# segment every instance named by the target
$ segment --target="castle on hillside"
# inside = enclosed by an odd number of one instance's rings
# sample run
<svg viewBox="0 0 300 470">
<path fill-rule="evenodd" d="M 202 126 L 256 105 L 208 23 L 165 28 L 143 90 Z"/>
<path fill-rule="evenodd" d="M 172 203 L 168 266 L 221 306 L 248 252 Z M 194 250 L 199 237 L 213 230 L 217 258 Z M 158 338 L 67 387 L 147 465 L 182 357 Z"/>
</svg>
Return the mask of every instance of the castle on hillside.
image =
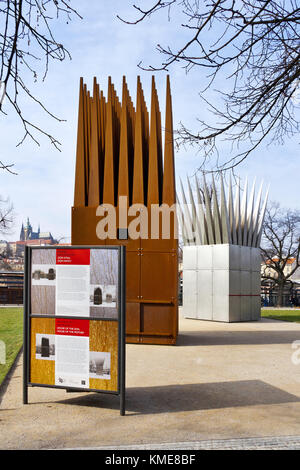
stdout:
<svg viewBox="0 0 300 470">
<path fill-rule="evenodd" d="M 14 242 L 5 242 L 7 247 L 9 247 L 11 252 L 14 257 L 23 257 L 26 244 L 27 245 L 35 246 L 37 245 L 42 246 L 49 245 L 53 245 L 58 243 L 56 239 L 52 236 L 51 232 L 41 232 L 39 227 L 37 232 L 34 232 L 31 224 L 28 217 L 26 225 L 22 224 L 19 240 Z"/>
<path fill-rule="evenodd" d="M 27 218 L 27 223 L 26 225 L 22 224 L 20 235 L 20 239 L 19 240 L 24 242 L 26 241 L 35 240 L 39 240 L 47 243 L 48 244 L 52 244 L 56 243 L 51 233 L 52 232 L 41 232 L 40 230 L 40 226 L 38 227 L 38 231 L 34 232 L 30 223 L 29 218 Z"/>
</svg>

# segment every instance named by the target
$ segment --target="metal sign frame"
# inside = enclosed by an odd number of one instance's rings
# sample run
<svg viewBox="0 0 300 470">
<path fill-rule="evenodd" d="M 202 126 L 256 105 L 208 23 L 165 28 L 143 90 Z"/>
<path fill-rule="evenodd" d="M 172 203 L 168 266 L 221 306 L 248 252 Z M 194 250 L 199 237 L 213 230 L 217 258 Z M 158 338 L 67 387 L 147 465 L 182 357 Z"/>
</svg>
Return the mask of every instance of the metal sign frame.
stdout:
<svg viewBox="0 0 300 470">
<path fill-rule="evenodd" d="M 125 416 L 125 370 L 126 354 L 125 339 L 126 311 L 125 307 L 126 297 L 126 248 L 123 246 L 100 246 L 62 245 L 56 246 L 53 245 L 49 246 L 25 246 L 24 285 L 24 324 L 23 335 L 24 339 L 23 346 L 23 404 L 28 404 L 28 387 L 42 387 L 66 389 L 68 391 L 107 393 L 120 396 L 120 414 Z M 118 384 L 117 391 L 103 390 L 46 384 L 34 383 L 30 381 L 30 359 L 31 337 L 31 318 L 71 318 L 66 316 L 49 315 L 41 314 L 31 314 L 31 284 L 32 252 L 34 249 L 45 250 L 89 249 L 106 250 L 118 250 L 118 318 L 100 318 L 92 317 L 93 321 L 103 320 L 108 321 L 118 321 Z M 78 319 L 91 320 L 90 317 L 71 316 L 72 319 Z"/>
</svg>

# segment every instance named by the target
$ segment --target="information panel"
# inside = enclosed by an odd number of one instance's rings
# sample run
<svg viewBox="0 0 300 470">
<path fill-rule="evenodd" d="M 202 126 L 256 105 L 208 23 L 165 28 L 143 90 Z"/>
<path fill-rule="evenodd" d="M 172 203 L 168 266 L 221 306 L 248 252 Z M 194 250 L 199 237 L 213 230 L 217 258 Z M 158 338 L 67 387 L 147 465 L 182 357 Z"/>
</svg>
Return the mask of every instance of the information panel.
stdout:
<svg viewBox="0 0 300 470">
<path fill-rule="evenodd" d="M 80 390 L 112 393 L 120 395 L 120 404 L 121 414 L 125 413 L 125 247 L 105 246 L 98 247 L 56 246 L 54 247 L 26 247 L 25 259 L 24 350 L 24 403 L 28 402 L 27 386 L 46 386 Z"/>
</svg>

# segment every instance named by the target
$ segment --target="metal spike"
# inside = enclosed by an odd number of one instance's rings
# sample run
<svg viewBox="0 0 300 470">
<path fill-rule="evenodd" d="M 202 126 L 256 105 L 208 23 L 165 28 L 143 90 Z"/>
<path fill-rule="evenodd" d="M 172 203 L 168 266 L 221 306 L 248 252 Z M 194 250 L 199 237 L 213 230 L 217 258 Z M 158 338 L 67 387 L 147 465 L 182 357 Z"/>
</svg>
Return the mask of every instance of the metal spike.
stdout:
<svg viewBox="0 0 300 470">
<path fill-rule="evenodd" d="M 209 242 L 208 243 L 207 225 L 204 208 L 204 205 L 203 205 L 200 191 L 199 182 L 196 175 L 195 174 L 196 187 L 197 191 L 198 209 L 197 213 L 198 215 L 199 222 L 201 233 L 202 243 L 206 246 Z"/>
<path fill-rule="evenodd" d="M 258 229 L 259 219 L 260 212 L 261 198 L 262 195 L 263 181 L 260 186 L 259 193 L 258 193 L 256 205 L 254 210 L 253 219 L 253 224 L 254 222 L 253 229 L 253 233 L 252 242 L 251 246 L 255 247 L 256 245 Z"/>
<path fill-rule="evenodd" d="M 247 216 L 248 188 L 248 182 L 247 177 L 245 183 L 241 207 L 241 219 L 242 239 L 242 245 L 247 245 L 247 233 L 248 229 L 247 224 Z"/>
<path fill-rule="evenodd" d="M 203 175 L 204 196 L 206 213 L 207 229 L 208 236 L 208 240 L 209 244 L 215 244 L 214 228 L 212 212 L 211 208 L 211 204 L 206 183 L 205 176 Z"/>
<path fill-rule="evenodd" d="M 262 209 L 259 222 L 257 239 L 256 243 L 256 247 L 259 247 L 260 245 L 262 235 L 263 225 L 264 218 L 267 205 L 269 190 L 269 186 L 266 193 L 266 194 L 264 203 Z"/>
<path fill-rule="evenodd" d="M 231 235 L 231 239 L 233 244 L 237 244 L 237 237 L 236 226 L 234 209 L 233 202 L 232 180 L 230 174 L 229 186 L 228 191 L 228 204 L 229 222 Z"/>
<path fill-rule="evenodd" d="M 193 226 L 192 221 L 192 217 L 190 212 L 189 209 L 182 182 L 180 177 L 180 182 L 182 194 L 183 204 L 183 213 L 185 220 L 186 233 L 187 233 L 189 244 L 195 244 Z"/>
<path fill-rule="evenodd" d="M 181 228 L 181 232 L 182 238 L 184 245 L 189 245 L 188 237 L 187 235 L 184 217 L 180 202 L 178 197 L 176 193 L 177 207 L 177 213 L 179 221 L 179 225 Z"/>
<path fill-rule="evenodd" d="M 221 183 L 221 210 L 220 208 L 221 216 L 221 225 L 222 239 L 223 243 L 231 243 L 231 236 L 229 228 L 229 220 L 227 208 L 226 204 L 226 200 L 224 187 L 224 183 L 223 178 L 221 173 L 220 177 Z"/>
<path fill-rule="evenodd" d="M 255 177 L 250 195 L 249 201 L 249 205 L 247 219 L 248 231 L 247 242 L 247 246 L 251 246 L 252 242 L 253 230 L 253 213 L 254 207 L 255 187 L 256 179 Z"/>
<path fill-rule="evenodd" d="M 191 204 L 192 216 L 192 222 L 193 228 L 195 235 L 195 241 L 196 245 L 201 245 L 202 243 L 200 226 L 199 225 L 199 221 L 197 215 L 195 203 L 189 179 L 187 176 L 187 181 L 190 199 Z"/>
<path fill-rule="evenodd" d="M 242 245 L 242 236 L 241 219 L 240 200 L 240 188 L 238 184 L 236 189 L 235 206 L 235 211 L 236 229 L 237 243 L 238 245 Z"/>
</svg>

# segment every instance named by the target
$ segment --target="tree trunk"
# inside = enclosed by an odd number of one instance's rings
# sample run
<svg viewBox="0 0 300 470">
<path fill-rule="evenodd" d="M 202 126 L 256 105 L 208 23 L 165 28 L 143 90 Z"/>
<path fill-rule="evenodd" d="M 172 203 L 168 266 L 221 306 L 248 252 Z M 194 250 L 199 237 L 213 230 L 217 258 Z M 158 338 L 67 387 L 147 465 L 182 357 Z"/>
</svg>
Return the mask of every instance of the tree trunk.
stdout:
<svg viewBox="0 0 300 470">
<path fill-rule="evenodd" d="M 280 282 L 279 284 L 278 282 L 278 292 L 277 305 L 275 306 L 279 307 L 283 307 L 283 303 L 284 287 L 284 282 Z"/>
</svg>

